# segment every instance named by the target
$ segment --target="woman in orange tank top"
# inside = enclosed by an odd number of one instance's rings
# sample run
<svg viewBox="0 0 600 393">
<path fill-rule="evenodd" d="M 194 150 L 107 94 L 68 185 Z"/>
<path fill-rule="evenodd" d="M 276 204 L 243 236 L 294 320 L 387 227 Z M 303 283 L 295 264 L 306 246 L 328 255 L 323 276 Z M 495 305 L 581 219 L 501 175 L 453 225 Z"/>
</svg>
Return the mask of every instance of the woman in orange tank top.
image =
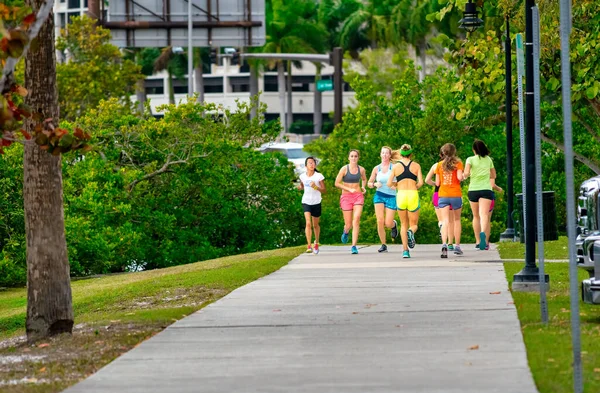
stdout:
<svg viewBox="0 0 600 393">
<path fill-rule="evenodd" d="M 436 171 L 436 186 L 439 186 L 439 197 L 438 204 L 442 217 L 442 249 L 441 258 L 447 258 L 448 248 L 447 243 L 449 226 L 453 226 L 455 243 L 454 250 L 454 254 L 459 255 L 463 254 L 460 244 L 461 232 L 461 223 L 460 218 L 462 210 L 462 197 L 461 182 L 463 179 L 463 165 L 460 159 L 456 155 L 456 147 L 450 143 L 446 143 L 441 149 L 442 160 L 438 163 Z"/>
</svg>

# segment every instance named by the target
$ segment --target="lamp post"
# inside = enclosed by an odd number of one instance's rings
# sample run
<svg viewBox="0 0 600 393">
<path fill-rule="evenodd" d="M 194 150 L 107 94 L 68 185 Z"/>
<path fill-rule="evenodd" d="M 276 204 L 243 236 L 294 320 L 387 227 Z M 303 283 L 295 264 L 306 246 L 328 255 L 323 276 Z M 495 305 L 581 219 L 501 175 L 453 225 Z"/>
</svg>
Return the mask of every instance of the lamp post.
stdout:
<svg viewBox="0 0 600 393">
<path fill-rule="evenodd" d="M 525 217 L 525 226 L 527 229 L 525 239 L 525 267 L 518 273 L 513 276 L 513 290 L 516 282 L 525 287 L 528 285 L 534 285 L 539 282 L 539 270 L 535 263 L 536 223 L 535 209 L 536 203 L 535 178 L 535 146 L 534 89 L 533 82 L 534 78 L 533 61 L 533 11 L 532 9 L 535 5 L 535 0 L 526 0 L 525 4 L 526 10 L 526 40 L 525 44 L 526 84 L 525 94 L 526 96 L 525 124 L 526 128 L 525 153 L 525 170 L 526 185 L 524 199 L 527 207 Z M 543 279 L 547 282 L 548 276 Z M 543 230 L 543 227 L 537 230 Z"/>
<path fill-rule="evenodd" d="M 513 219 L 513 182 L 513 154 L 512 150 L 513 142 L 512 133 L 513 129 L 512 118 L 512 85 L 511 81 L 512 77 L 511 46 L 509 17 L 506 14 L 506 33 L 504 49 L 505 49 L 505 91 L 506 139 L 507 180 L 506 188 L 507 192 L 507 213 L 506 230 L 500 236 L 501 241 L 514 241 L 515 233 Z M 471 33 L 483 25 L 483 21 L 479 18 L 475 3 L 469 2 L 465 5 L 464 17 L 459 22 L 459 27 Z"/>
</svg>

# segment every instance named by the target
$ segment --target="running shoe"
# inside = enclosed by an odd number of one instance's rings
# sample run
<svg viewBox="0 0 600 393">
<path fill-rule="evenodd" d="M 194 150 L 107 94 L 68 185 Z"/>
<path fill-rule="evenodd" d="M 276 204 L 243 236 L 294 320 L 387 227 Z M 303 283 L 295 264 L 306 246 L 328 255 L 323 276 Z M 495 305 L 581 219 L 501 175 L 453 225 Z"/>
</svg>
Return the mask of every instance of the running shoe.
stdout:
<svg viewBox="0 0 600 393">
<path fill-rule="evenodd" d="M 446 245 L 443 245 L 442 247 L 441 254 L 441 258 L 448 258 L 448 249 Z"/>
<path fill-rule="evenodd" d="M 379 253 L 386 252 L 388 251 L 387 246 L 384 244 L 382 244 L 380 248 L 378 250 Z"/>
<path fill-rule="evenodd" d="M 449 244 L 448 246 L 448 250 L 451 251 L 455 250 L 454 249 L 454 248 L 453 244 Z"/>
<path fill-rule="evenodd" d="M 395 239 L 398 237 L 399 231 L 398 233 L 397 221 L 393 219 L 394 225 L 391 230 L 391 236 L 394 240 Z"/>
<path fill-rule="evenodd" d="M 351 254 L 358 254 L 358 250 L 356 246 L 352 246 L 351 249 Z"/>
<path fill-rule="evenodd" d="M 459 255 L 463 255 L 463 252 L 460 246 L 461 245 L 458 245 L 454 247 L 454 254 Z"/>
<path fill-rule="evenodd" d="M 488 244 L 490 243 L 486 244 L 485 250 L 489 250 L 490 245 Z"/>
<path fill-rule="evenodd" d="M 476 244 L 475 247 L 476 250 L 481 250 L 479 248 L 479 244 Z"/>
<path fill-rule="evenodd" d="M 410 229 L 408 229 L 407 233 L 408 241 L 408 245 L 410 249 L 414 248 L 416 243 L 413 231 Z"/>
<path fill-rule="evenodd" d="M 313 248 L 313 252 L 314 254 L 318 254 L 319 252 L 319 247 L 318 243 L 315 242 Z"/>
<path fill-rule="evenodd" d="M 309 246 L 306 251 L 306 253 L 312 253 L 313 251 L 313 249 Z"/>
<path fill-rule="evenodd" d="M 342 235 L 341 236 L 341 240 L 343 244 L 346 244 L 348 242 L 349 238 L 349 236 L 347 232 L 343 231 Z"/>
<path fill-rule="evenodd" d="M 479 246 L 480 250 L 485 250 L 486 248 L 486 237 L 485 232 L 481 232 L 479 236 L 480 240 Z"/>
<path fill-rule="evenodd" d="M 403 251 L 402 258 L 410 258 L 410 254 L 408 250 L 404 250 L 406 251 Z"/>
</svg>

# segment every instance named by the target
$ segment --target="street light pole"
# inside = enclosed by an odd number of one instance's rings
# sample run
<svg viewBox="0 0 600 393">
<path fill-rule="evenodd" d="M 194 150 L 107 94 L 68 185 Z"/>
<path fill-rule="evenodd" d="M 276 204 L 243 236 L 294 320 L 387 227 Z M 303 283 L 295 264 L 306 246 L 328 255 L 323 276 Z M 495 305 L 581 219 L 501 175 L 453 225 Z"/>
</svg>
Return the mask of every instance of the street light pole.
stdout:
<svg viewBox="0 0 600 393">
<path fill-rule="evenodd" d="M 505 16 L 506 21 L 505 56 L 505 88 L 506 92 L 505 101 L 506 125 L 506 149 L 507 171 L 506 195 L 507 199 L 507 211 L 506 230 L 500 236 L 500 241 L 514 241 L 515 233 L 513 219 L 513 208 L 514 204 L 513 197 L 513 138 L 512 133 L 513 129 L 512 112 L 512 72 L 511 49 L 512 45 L 510 37 L 510 33 L 509 14 Z"/>
<path fill-rule="evenodd" d="M 513 276 L 513 291 L 516 288 L 527 287 L 531 285 L 539 285 L 539 270 L 536 264 L 535 258 L 536 236 L 536 222 L 535 161 L 535 104 L 534 99 L 533 34 L 533 11 L 532 9 L 535 5 L 535 0 L 526 0 L 526 40 L 525 44 L 526 72 L 526 97 L 525 101 L 526 105 L 525 116 L 526 135 L 525 140 L 525 168 L 521 169 L 525 171 L 526 179 L 524 201 L 526 206 L 525 221 L 525 226 L 527 229 L 525 235 L 525 267 L 518 273 Z M 545 282 L 549 281 L 548 275 L 545 275 Z M 543 230 L 543 228 L 538 228 L 538 230 Z"/>
</svg>

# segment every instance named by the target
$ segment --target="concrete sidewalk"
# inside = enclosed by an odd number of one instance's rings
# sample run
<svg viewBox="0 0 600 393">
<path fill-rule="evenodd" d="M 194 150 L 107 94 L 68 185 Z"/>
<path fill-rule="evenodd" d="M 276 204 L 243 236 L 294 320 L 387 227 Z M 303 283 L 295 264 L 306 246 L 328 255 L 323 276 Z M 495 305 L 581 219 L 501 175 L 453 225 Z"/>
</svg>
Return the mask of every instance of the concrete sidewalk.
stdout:
<svg viewBox="0 0 600 393">
<path fill-rule="evenodd" d="M 439 246 L 417 244 L 410 259 L 401 259 L 401 246 L 390 246 L 390 253 L 377 254 L 379 245 L 360 247 L 358 255 L 351 255 L 348 247 L 322 246 L 320 255 L 303 254 L 277 272 L 240 288 L 200 311 L 176 323 L 105 367 L 88 379 L 69 389 L 67 393 L 94 392 L 341 392 L 468 392 L 529 393 L 537 392 L 528 366 L 519 323 L 497 251 L 476 251 L 473 245 L 464 245 L 465 256 L 441 260 Z"/>
</svg>

